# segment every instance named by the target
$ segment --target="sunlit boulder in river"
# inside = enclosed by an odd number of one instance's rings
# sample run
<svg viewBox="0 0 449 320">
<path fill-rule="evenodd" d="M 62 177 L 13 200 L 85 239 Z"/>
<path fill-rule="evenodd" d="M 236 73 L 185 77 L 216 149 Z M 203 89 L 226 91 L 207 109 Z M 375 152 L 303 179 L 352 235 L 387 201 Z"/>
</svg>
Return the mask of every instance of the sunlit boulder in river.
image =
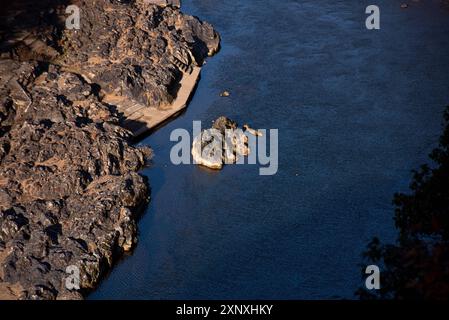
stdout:
<svg viewBox="0 0 449 320">
<path fill-rule="evenodd" d="M 237 122 L 223 116 L 222 116 L 214 121 L 212 128 L 204 130 L 197 136 L 194 139 L 191 153 L 196 164 L 202 165 L 212 169 L 221 170 L 224 164 L 230 164 L 237 163 L 240 157 L 248 156 L 250 152 L 250 148 L 248 146 L 248 138 L 242 129 L 238 128 Z"/>
</svg>

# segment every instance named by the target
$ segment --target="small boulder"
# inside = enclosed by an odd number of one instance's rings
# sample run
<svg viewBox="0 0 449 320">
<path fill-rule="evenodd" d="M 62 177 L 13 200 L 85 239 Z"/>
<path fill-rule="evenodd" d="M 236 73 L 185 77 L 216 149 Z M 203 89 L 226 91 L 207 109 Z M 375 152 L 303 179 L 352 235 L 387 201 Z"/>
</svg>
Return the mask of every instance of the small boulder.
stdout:
<svg viewBox="0 0 449 320">
<path fill-rule="evenodd" d="M 220 93 L 220 97 L 229 97 L 230 96 L 230 92 L 226 90 Z"/>
</svg>

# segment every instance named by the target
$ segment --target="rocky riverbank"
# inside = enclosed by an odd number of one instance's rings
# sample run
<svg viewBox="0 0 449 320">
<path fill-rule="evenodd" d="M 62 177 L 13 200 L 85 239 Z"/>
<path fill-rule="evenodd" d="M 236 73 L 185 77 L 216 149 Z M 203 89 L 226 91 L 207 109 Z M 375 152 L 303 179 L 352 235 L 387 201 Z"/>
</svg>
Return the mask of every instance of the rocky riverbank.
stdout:
<svg viewBox="0 0 449 320">
<path fill-rule="evenodd" d="M 130 251 L 136 242 L 136 220 L 149 199 L 149 185 L 137 172 L 151 159 L 151 150 L 146 147 L 135 147 L 130 143 L 132 136 L 122 125 L 125 120 L 115 103 L 139 103 L 152 110 L 157 110 L 176 98 L 182 68 L 201 66 L 205 58 L 218 50 L 219 38 L 212 26 L 180 12 L 176 1 L 152 1 L 148 0 L 122 1 L 95 0 L 83 1 L 44 0 L 37 3 L 29 0 L 13 2 L 7 5 L 1 15 L 0 78 L 0 299 L 79 299 L 97 286 L 102 276 L 125 251 Z M 68 4 L 75 4 L 81 9 L 80 30 L 64 29 L 65 9 Z M 70 292 L 65 285 L 67 266 L 76 266 L 80 271 L 80 290 Z"/>
</svg>

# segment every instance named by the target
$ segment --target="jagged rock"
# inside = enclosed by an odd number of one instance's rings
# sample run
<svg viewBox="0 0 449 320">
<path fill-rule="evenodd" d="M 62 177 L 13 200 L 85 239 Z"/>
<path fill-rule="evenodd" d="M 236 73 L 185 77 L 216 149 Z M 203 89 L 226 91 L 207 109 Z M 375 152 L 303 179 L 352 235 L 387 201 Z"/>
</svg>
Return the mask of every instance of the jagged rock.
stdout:
<svg viewBox="0 0 449 320">
<path fill-rule="evenodd" d="M 9 146 L 1 159 L 0 174 L 0 211 L 0 241 L 4 251 L 10 252 L 1 262 L 2 282 L 21 285 L 23 298 L 34 299 L 75 298 L 80 294 L 68 292 L 63 285 L 66 266 L 75 265 L 81 269 L 83 276 L 81 286 L 83 290 L 93 289 L 106 269 L 111 266 L 116 255 L 131 249 L 136 241 L 136 212 L 148 202 L 148 188 L 143 178 L 136 173 L 151 155 L 149 148 L 135 148 L 128 143 L 130 133 L 118 126 L 118 117 L 111 107 L 100 102 L 93 92 L 92 86 L 76 74 L 62 71 L 58 67 L 50 66 L 48 70 L 39 70 L 36 64 L 7 61 L 0 70 L 5 71 L 14 78 L 14 70 L 32 69 L 28 77 L 34 77 L 34 81 L 27 85 L 25 79 L 10 81 L 0 88 L 3 115 L 0 124 L 4 131 L 0 139 L 0 144 Z M 28 106 L 21 103 L 22 89 L 31 101 Z"/>
<path fill-rule="evenodd" d="M 209 24 L 187 15 L 182 14 L 176 6 L 156 6 L 162 2 L 172 3 L 172 1 L 138 1 L 126 6 L 110 3 L 106 3 L 102 0 L 92 0 L 88 1 L 79 1 L 78 5 L 83 11 L 80 30 L 66 30 L 61 41 L 65 54 L 54 61 L 58 64 L 66 66 L 80 74 L 89 81 L 100 85 L 105 96 L 105 102 L 121 105 L 132 102 L 151 107 L 162 107 L 171 103 L 177 94 L 177 85 L 184 71 L 179 67 L 178 61 L 187 69 L 193 66 L 201 65 L 208 54 L 212 54 L 218 50 L 219 36 Z"/>
<path fill-rule="evenodd" d="M 238 124 L 234 121 L 228 118 L 222 116 L 217 119 L 214 122 L 211 129 L 202 130 L 201 134 L 194 138 L 191 152 L 195 163 L 212 169 L 221 170 L 224 164 L 229 164 L 236 163 L 239 157 L 246 156 L 251 152 L 248 146 L 248 137 L 244 134 L 243 130 L 238 128 Z"/>
<path fill-rule="evenodd" d="M 208 129 L 202 131 L 200 135 L 194 138 L 191 152 L 194 160 L 197 164 L 202 165 L 209 168 L 218 170 L 222 169 L 223 165 L 223 156 L 222 152 L 223 150 L 221 133 L 215 129 Z"/>
<path fill-rule="evenodd" d="M 78 299 L 96 287 L 102 276 L 123 252 L 131 250 L 136 243 L 136 219 L 149 200 L 149 188 L 144 178 L 137 173 L 151 158 L 152 152 L 148 147 L 135 147 L 130 144 L 131 133 L 121 127 L 124 115 L 117 113 L 117 105 L 111 102 L 132 101 L 151 107 L 158 107 L 172 100 L 176 93 L 177 82 L 188 66 L 201 65 L 208 54 L 216 52 L 219 46 L 219 36 L 210 25 L 193 17 L 182 14 L 177 7 L 178 1 L 166 1 L 167 6 L 154 5 L 144 0 L 127 1 L 81 0 L 69 1 L 80 7 L 82 13 L 81 30 L 64 30 L 66 0 L 23 0 L 6 3 L 0 15 L 0 52 L 0 298 L 31 299 Z M 77 266 L 80 271 L 80 291 L 69 291 L 64 284 L 67 266 Z"/>
<path fill-rule="evenodd" d="M 244 132 L 248 132 L 254 136 L 262 137 L 263 135 L 264 134 L 260 131 L 252 128 L 247 124 L 244 124 L 243 127 Z"/>
<path fill-rule="evenodd" d="M 181 4 L 181 0 L 141 0 L 145 3 L 149 4 L 153 4 L 161 6 L 172 6 L 178 8 L 180 8 Z"/>
</svg>

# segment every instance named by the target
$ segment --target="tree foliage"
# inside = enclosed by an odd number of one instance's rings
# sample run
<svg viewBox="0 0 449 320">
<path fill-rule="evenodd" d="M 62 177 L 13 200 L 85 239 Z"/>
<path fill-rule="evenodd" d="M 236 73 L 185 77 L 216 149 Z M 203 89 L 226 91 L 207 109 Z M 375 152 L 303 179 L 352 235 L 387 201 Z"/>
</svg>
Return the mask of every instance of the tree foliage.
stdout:
<svg viewBox="0 0 449 320">
<path fill-rule="evenodd" d="M 364 256 L 365 260 L 370 264 L 377 264 L 381 269 L 381 289 L 370 291 L 361 287 L 356 294 L 363 299 L 449 299 L 449 293 L 449 106 L 444 113 L 445 128 L 440 140 L 439 146 L 430 154 L 430 159 L 434 162 L 432 166 L 424 165 L 418 170 L 413 172 L 413 178 L 410 185 L 411 193 L 407 194 L 398 193 L 394 196 L 395 214 L 395 225 L 399 233 L 396 245 L 384 245 L 376 238 L 370 242 Z"/>
</svg>

